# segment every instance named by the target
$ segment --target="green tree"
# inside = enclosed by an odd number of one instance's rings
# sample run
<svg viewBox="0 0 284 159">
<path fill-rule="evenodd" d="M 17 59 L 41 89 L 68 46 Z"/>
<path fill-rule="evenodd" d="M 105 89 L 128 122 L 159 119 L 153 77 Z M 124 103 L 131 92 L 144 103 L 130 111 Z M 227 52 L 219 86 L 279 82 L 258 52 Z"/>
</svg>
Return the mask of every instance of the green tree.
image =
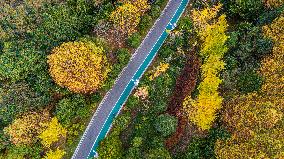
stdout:
<svg viewBox="0 0 284 159">
<path fill-rule="evenodd" d="M 36 28 L 36 27 L 39 23 L 40 15 L 41 11 L 44 7 L 45 4 L 56 3 L 55 0 L 36 0 L 32 1 L 30 0 L 26 0 L 19 2 L 18 3 L 13 0 L 9 1 L 1 1 L 0 4 L 0 37 L 1 39 L 8 40 L 12 38 L 17 38 L 17 40 L 22 40 L 29 37 L 27 35 Z"/>
<path fill-rule="evenodd" d="M 142 33 L 146 33 L 147 30 L 151 27 L 152 21 L 152 17 L 150 15 L 146 14 L 147 15 L 142 16 L 139 24 L 139 31 Z"/>
<path fill-rule="evenodd" d="M 139 33 L 135 33 L 131 35 L 127 40 L 127 42 L 129 46 L 134 48 L 138 48 L 139 44 L 140 46 L 141 40 L 142 42 L 141 35 Z"/>
<path fill-rule="evenodd" d="M 138 107 L 139 105 L 139 99 L 138 98 L 134 96 L 130 96 L 126 103 L 126 107 L 129 109 L 133 109 Z"/>
<path fill-rule="evenodd" d="M 121 67 L 123 67 L 129 62 L 131 55 L 128 49 L 124 48 L 120 49 L 116 52 L 117 60 L 119 61 L 117 61 Z"/>
<path fill-rule="evenodd" d="M 242 74 L 241 74 L 237 80 L 237 86 L 239 90 L 240 91 L 244 93 L 248 93 L 250 92 L 257 91 L 261 88 L 262 82 L 263 80 L 261 76 L 253 71 L 247 71 Z"/>
<path fill-rule="evenodd" d="M 151 17 L 154 19 L 158 18 L 160 15 L 161 11 L 161 7 L 159 5 L 155 5 L 151 8 L 150 13 Z"/>
<path fill-rule="evenodd" d="M 89 16 L 87 11 L 73 9 L 75 5 L 63 3 L 56 3 L 52 0 L 43 1 L 41 0 L 37 0 L 33 3 L 27 5 L 24 3 L 32 1 L 25 1 L 16 7 L 12 7 L 13 3 L 4 5 L 3 9 L 12 8 L 12 11 L 3 11 L 4 15 L 0 15 L 6 18 L 0 18 L 0 26 L 4 28 L 0 34 L 3 33 L 3 39 L 4 45 L 3 54 L 0 55 L 0 80 L 7 80 L 17 81 L 21 79 L 25 79 L 29 74 L 34 74 L 43 78 L 41 73 L 43 69 L 46 69 L 45 56 L 54 46 L 57 46 L 66 41 L 73 41 L 82 35 L 82 32 L 90 31 L 89 30 L 92 18 L 86 18 Z M 86 14 L 85 18 L 81 17 Z M 46 5 L 41 5 L 43 3 Z"/>
<path fill-rule="evenodd" d="M 1 131 L 0 129 L 0 151 L 1 151 L 8 147 L 10 143 L 8 135 L 6 135 L 2 129 L 2 127 L 0 127 Z"/>
<path fill-rule="evenodd" d="M 242 93 L 252 92 L 256 90 L 260 87 L 262 82 L 261 78 L 257 76 L 256 72 L 260 65 L 260 62 L 263 57 L 271 52 L 273 44 L 271 40 L 263 36 L 262 33 L 261 28 L 250 23 L 244 22 L 246 23 L 241 23 L 236 26 L 236 30 L 230 33 L 230 37 L 227 43 L 229 48 L 228 52 L 226 53 L 224 58 L 226 62 L 226 70 L 223 75 L 224 81 L 224 89 L 231 90 L 230 93 L 237 93 L 239 89 Z"/>
<path fill-rule="evenodd" d="M 238 67 L 244 70 L 246 68 L 251 68 L 249 67 L 255 68 L 262 57 L 271 52 L 272 48 L 272 41 L 262 35 L 261 27 L 255 26 L 251 23 L 248 23 L 244 22 L 246 23 L 241 23 L 237 25 L 236 30 L 232 32 L 229 40 L 228 41 L 228 45 L 229 49 L 227 54 L 226 55 L 226 59 L 228 56 L 237 60 L 238 62 Z"/>
<path fill-rule="evenodd" d="M 35 72 L 41 67 L 43 63 L 41 60 L 43 60 L 43 56 L 44 52 L 38 50 L 33 46 L 27 43 L 23 43 L 23 44 L 18 41 L 14 41 L 10 42 L 4 42 L 3 52 L 0 56 L 0 80 L 2 81 L 6 81 L 17 82 L 17 81 L 25 79 L 28 75 Z"/>
<path fill-rule="evenodd" d="M 156 148 L 158 149 L 154 149 L 148 150 L 150 151 L 146 154 L 145 159 L 171 159 L 171 156 L 169 152 L 164 148 Z"/>
<path fill-rule="evenodd" d="M 113 132 L 106 137 L 100 144 L 99 148 L 98 149 L 99 159 L 118 159 L 122 158 L 122 144 L 119 137 L 119 131 L 115 130 L 113 130 Z"/>
<path fill-rule="evenodd" d="M 155 122 L 155 127 L 157 131 L 161 133 L 161 135 L 165 137 L 171 135 L 172 133 L 176 131 L 177 123 L 177 119 L 174 117 L 167 114 L 163 114 L 159 116 L 158 117 Z"/>
<path fill-rule="evenodd" d="M 43 152 L 43 148 L 41 144 L 34 144 L 33 146 L 29 146 L 25 145 L 21 146 L 12 146 L 7 150 L 6 154 L 3 155 L 3 159 L 22 159 L 29 158 L 38 159 L 42 159 L 41 152 Z M 0 154 L 0 158 L 2 157 Z"/>
<path fill-rule="evenodd" d="M 229 16 L 234 17 L 238 17 L 249 20 L 253 20 L 252 21 L 258 18 L 259 14 L 263 12 L 264 10 L 264 5 L 262 0 L 231 0 L 229 1 L 225 0 L 221 0 L 221 1 L 224 5 L 225 10 Z"/>
<path fill-rule="evenodd" d="M 143 158 L 140 148 L 134 147 L 130 147 L 128 150 L 125 158 L 128 159 L 139 159 Z"/>
<path fill-rule="evenodd" d="M 89 109 L 87 109 L 87 106 L 84 97 L 80 95 L 75 95 L 68 98 L 64 98 L 59 101 L 56 107 L 55 113 L 60 122 L 61 123 L 65 126 L 70 126 L 73 122 L 79 118 L 83 119 L 89 116 Z"/>
<path fill-rule="evenodd" d="M 8 124 L 12 121 L 19 115 L 30 110 L 36 110 L 43 107 L 44 106 L 49 102 L 49 98 L 44 97 L 39 95 L 30 89 L 30 88 L 27 84 L 22 82 L 22 83 L 13 84 L 7 85 L 9 84 L 4 84 L 0 90 L 0 120 L 5 124 L 3 125 Z"/>
<path fill-rule="evenodd" d="M 57 46 L 66 41 L 73 41 L 75 40 L 82 35 L 81 33 L 81 29 L 88 29 L 84 27 L 84 23 L 77 13 L 73 13 L 73 12 L 70 7 L 66 5 L 60 4 L 62 5 L 49 5 L 47 6 L 42 14 L 42 21 L 38 27 L 35 31 L 31 33 L 32 37 L 32 42 L 34 42 L 40 48 L 38 49 L 50 51 L 54 46 Z"/>
<path fill-rule="evenodd" d="M 135 137 L 132 141 L 131 147 L 128 149 L 126 156 L 127 159 L 136 159 L 143 158 L 142 155 L 140 147 L 141 146 L 143 142 L 143 138 L 141 137 Z"/>
<path fill-rule="evenodd" d="M 209 130 L 209 134 L 204 138 L 200 137 L 201 138 L 195 137 L 193 138 L 187 148 L 187 150 L 184 155 L 180 158 L 193 159 L 202 159 L 200 158 L 212 159 L 215 157 L 214 146 L 215 146 L 215 142 L 219 139 L 224 139 L 224 140 L 230 137 L 230 135 L 224 128 L 220 127 L 216 128 L 213 128 Z"/>
</svg>

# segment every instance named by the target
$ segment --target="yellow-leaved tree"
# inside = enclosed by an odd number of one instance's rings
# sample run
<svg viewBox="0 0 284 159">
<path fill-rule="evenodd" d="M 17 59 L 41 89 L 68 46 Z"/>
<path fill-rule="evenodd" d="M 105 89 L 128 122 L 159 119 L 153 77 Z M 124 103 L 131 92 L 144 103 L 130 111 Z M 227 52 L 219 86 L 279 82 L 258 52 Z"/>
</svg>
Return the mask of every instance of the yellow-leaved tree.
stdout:
<svg viewBox="0 0 284 159">
<path fill-rule="evenodd" d="M 274 158 L 279 159 L 284 158 L 284 125 L 283 121 L 284 113 L 284 100 L 283 96 L 284 92 L 284 13 L 280 17 L 273 21 L 271 25 L 263 27 L 263 31 L 266 36 L 274 40 L 274 45 L 273 52 L 262 60 L 259 72 L 261 73 L 264 79 L 260 92 L 254 93 L 250 93 L 245 96 L 236 97 L 226 102 L 224 110 L 222 114 L 222 120 L 225 124 L 233 136 L 228 140 L 217 140 L 215 147 L 215 153 L 218 158 L 223 159 L 232 158 L 230 159 L 249 158 Z"/>
<path fill-rule="evenodd" d="M 146 12 L 146 11 L 150 9 L 150 6 L 148 0 L 119 0 L 119 2 L 126 4 L 126 3 L 130 3 L 134 5 L 138 9 L 140 14 L 142 14 Z"/>
<path fill-rule="evenodd" d="M 58 121 L 58 120 L 55 116 L 49 123 L 47 128 L 39 135 L 39 139 L 40 138 L 42 143 L 45 147 L 50 148 L 50 146 L 54 143 L 58 142 L 60 138 L 66 138 L 67 132 L 68 131 L 64 128 L 62 126 Z"/>
<path fill-rule="evenodd" d="M 265 35 L 270 38 L 274 41 L 273 53 L 262 60 L 262 65 L 259 72 L 264 76 L 265 82 L 263 83 L 261 91 L 269 96 L 269 98 L 274 100 L 275 104 L 275 105 L 282 106 L 284 107 L 284 97 L 283 99 L 284 91 L 284 24 L 284 11 L 281 16 L 275 20 L 273 22 L 270 26 L 264 26 L 263 29 Z"/>
<path fill-rule="evenodd" d="M 143 15 L 146 11 L 150 9 L 150 4 L 149 6 L 148 0 L 133 0 L 132 4 L 138 8 L 140 14 Z"/>
<path fill-rule="evenodd" d="M 154 70 L 153 74 L 149 76 L 149 78 L 151 81 L 155 78 L 159 76 L 163 73 L 167 71 L 170 65 L 168 64 L 170 63 L 166 63 L 160 62 L 159 66 Z"/>
<path fill-rule="evenodd" d="M 148 0 L 136 0 L 132 2 L 130 1 L 124 2 L 124 4 L 120 6 L 114 11 L 112 12 L 110 16 L 110 20 L 115 26 L 117 30 L 124 34 L 130 35 L 136 32 L 136 28 L 138 25 L 140 21 L 140 18 L 144 13 L 146 11 L 150 8 L 150 6 L 147 1 Z"/>
<path fill-rule="evenodd" d="M 46 159 L 60 159 L 64 157 L 62 156 L 64 156 L 66 152 L 57 148 L 55 151 L 51 151 L 53 150 L 48 151 L 45 157 L 43 158 Z"/>
<path fill-rule="evenodd" d="M 205 130 L 209 129 L 216 117 L 216 113 L 221 107 L 223 98 L 219 95 L 218 88 L 222 81 L 219 77 L 219 72 L 224 69 L 225 64 L 222 59 L 224 54 L 227 50 L 225 43 L 228 37 L 225 33 L 228 25 L 224 14 L 218 17 L 217 16 L 218 12 L 222 5 L 218 5 L 211 8 L 206 8 L 200 11 L 195 9 L 192 14 L 192 18 L 198 35 L 202 43 L 200 54 L 204 60 L 203 64 L 201 67 L 201 82 L 198 87 L 199 93 L 196 99 L 192 99 L 190 96 L 186 98 L 183 104 L 185 112 L 188 116 L 189 120 L 196 124 L 200 129 Z"/>
<path fill-rule="evenodd" d="M 49 71 L 55 82 L 62 87 L 66 87 L 70 90 L 77 93 L 91 93 L 95 91 L 102 86 L 107 77 L 111 67 L 107 61 L 107 58 L 102 47 L 98 46 L 90 41 L 79 41 L 77 42 L 67 42 L 53 49 L 51 53 L 48 57 Z"/>
<path fill-rule="evenodd" d="M 266 6 L 270 8 L 275 8 L 280 6 L 284 4 L 284 0 L 264 0 Z"/>
<path fill-rule="evenodd" d="M 46 112 L 42 113 L 30 112 L 30 113 L 22 115 L 23 116 L 13 121 L 13 123 L 8 126 L 9 127 L 4 128 L 4 132 L 11 137 L 10 138 L 10 139 L 12 143 L 18 146 L 19 145 L 29 145 L 36 142 L 38 138 L 38 135 L 47 127 L 47 123 L 49 120 L 49 114 Z"/>
</svg>

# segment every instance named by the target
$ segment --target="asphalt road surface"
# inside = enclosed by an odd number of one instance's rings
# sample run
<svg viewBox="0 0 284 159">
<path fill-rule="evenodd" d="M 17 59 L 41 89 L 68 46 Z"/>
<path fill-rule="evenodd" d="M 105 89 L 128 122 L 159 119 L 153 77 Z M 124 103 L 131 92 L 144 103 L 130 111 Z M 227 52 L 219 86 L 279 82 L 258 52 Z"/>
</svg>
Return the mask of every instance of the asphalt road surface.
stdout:
<svg viewBox="0 0 284 159">
<path fill-rule="evenodd" d="M 166 37 L 165 30 L 169 28 L 169 25 L 173 26 L 176 24 L 170 24 L 173 22 L 177 21 L 180 16 L 184 10 L 185 6 L 188 4 L 188 0 L 170 0 L 159 18 L 155 23 L 140 46 L 133 55 L 130 61 L 120 74 L 111 90 L 108 92 L 100 104 L 97 110 L 93 116 L 78 145 L 71 159 L 85 159 L 94 157 L 94 155 L 98 155 L 95 152 L 100 140 L 104 138 L 108 131 L 111 126 L 112 121 L 119 112 L 122 106 L 135 86 L 136 86 L 138 81 L 149 65 L 152 61 L 158 50 L 164 41 Z M 172 20 L 176 19 L 175 21 Z"/>
</svg>

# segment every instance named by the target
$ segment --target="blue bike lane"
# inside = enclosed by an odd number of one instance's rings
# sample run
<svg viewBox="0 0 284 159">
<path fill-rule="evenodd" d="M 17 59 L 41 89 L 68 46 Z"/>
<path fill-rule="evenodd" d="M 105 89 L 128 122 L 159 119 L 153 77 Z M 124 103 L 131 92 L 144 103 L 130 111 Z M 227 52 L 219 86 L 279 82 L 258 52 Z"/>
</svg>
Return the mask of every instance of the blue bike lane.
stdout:
<svg viewBox="0 0 284 159">
<path fill-rule="evenodd" d="M 190 0 L 181 0 L 180 4 L 171 18 L 171 19 L 167 24 L 164 30 L 155 43 L 146 57 L 140 65 L 120 95 L 118 99 L 115 104 L 114 104 L 103 125 L 99 131 L 98 135 L 95 140 L 89 153 L 87 158 L 92 158 L 98 155 L 95 150 L 99 147 L 99 142 L 106 136 L 112 125 L 112 123 L 114 119 L 119 113 L 122 108 L 122 107 L 135 87 L 137 86 L 140 79 L 151 63 L 157 54 L 158 51 L 161 47 L 168 36 L 170 31 L 173 30 L 176 25 L 176 24 L 184 11 L 189 1 Z M 72 158 L 73 159 L 78 158 L 75 153 L 77 153 L 76 150 Z M 81 141 L 77 148 L 78 150 L 79 146 L 84 146 L 82 142 Z M 101 101 L 104 102 L 106 101 Z"/>
</svg>

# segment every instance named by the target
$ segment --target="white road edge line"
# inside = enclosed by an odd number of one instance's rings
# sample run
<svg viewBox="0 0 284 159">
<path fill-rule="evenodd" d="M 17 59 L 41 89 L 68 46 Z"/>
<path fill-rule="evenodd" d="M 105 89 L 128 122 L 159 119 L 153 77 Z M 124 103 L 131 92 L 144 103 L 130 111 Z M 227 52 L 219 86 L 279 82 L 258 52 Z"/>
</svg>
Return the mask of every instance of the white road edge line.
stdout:
<svg viewBox="0 0 284 159">
<path fill-rule="evenodd" d="M 86 133 L 89 129 L 94 118 L 92 117 L 91 121 L 89 122 L 88 126 L 85 131 L 72 157 L 72 159 L 74 159 L 79 150 L 79 148 L 81 145 L 85 137 Z M 145 41 L 155 27 L 158 21 L 160 21 L 160 17 L 159 19 L 157 19 L 153 26 L 150 30 L 145 38 L 135 52 L 129 62 L 135 57 L 139 49 L 145 42 Z M 132 81 L 130 80 L 123 91 L 112 109 L 109 114 L 102 127 L 103 129 L 107 120 L 111 114 L 115 106 L 120 99 L 122 94 L 125 92 L 126 88 L 129 84 Z M 96 115 L 100 109 L 101 105 L 103 104 L 107 97 L 108 97 L 109 93 L 112 89 L 109 91 L 108 91 L 105 97 L 102 101 L 97 110 L 93 116 L 97 116 Z M 182 0 L 179 6 L 173 15 L 169 22 L 166 26 L 167 27 L 169 23 L 170 23 L 172 19 L 176 14 L 176 13 L 180 7 L 183 1 L 184 0 Z M 172 0 L 169 0 L 168 4 L 167 5 L 161 14 L 160 16 L 161 18 Z M 128 65 L 122 70 L 122 71 L 116 80 L 114 84 L 116 84 L 116 83 L 127 67 Z M 135 75 L 149 55 L 150 54 L 148 54 L 141 64 L 140 65 L 134 74 Z M 151 49 L 149 53 L 152 51 L 157 42 L 161 39 L 160 38 L 164 32 L 163 30 L 163 33 L 161 34 L 156 42 Z M 102 130 L 102 129 L 101 129 L 92 147 L 94 146 Z M 144 73 L 147 69 L 145 69 L 139 78 L 140 79 L 143 75 Z M 152 58 L 152 59 L 148 65 L 147 66 L 148 69 L 149 64 L 150 65 L 154 58 Z M 183 15 L 181 14 L 178 18 L 177 21 Z M 118 113 L 118 115 L 122 108 L 123 107 L 121 107 Z M 92 148 L 88 155 L 89 158 L 89 156 L 92 150 Z M 134 88 L 134 86 L 131 91 L 132 92 Z M 129 97 L 130 93 L 129 95 L 126 97 Z M 123 104 L 126 102 L 125 100 Z M 163 29 L 165 30 L 167 28 Z M 109 130 L 111 128 L 110 126 Z M 160 48 L 162 45 L 159 47 Z"/>
<path fill-rule="evenodd" d="M 96 116 L 100 109 L 103 104 L 109 95 L 109 94 L 112 90 L 114 88 L 111 88 L 106 94 L 105 96 L 99 105 L 99 106 L 96 111 L 92 117 L 90 122 L 89 122 L 87 127 L 84 133 L 81 138 L 79 143 L 72 157 L 72 159 L 75 159 L 77 153 L 78 153 L 80 146 L 81 146 L 84 139 L 86 135 L 86 133 L 89 129 L 91 125 L 91 123 L 93 123 L 94 116 Z M 163 14 L 164 15 L 167 8 L 172 0 L 169 0 L 169 1 L 166 6 L 165 8 L 158 19 L 156 21 L 150 30 L 147 35 L 142 42 L 135 52 L 132 56 L 128 63 L 133 59 L 136 55 L 138 51 L 145 42 L 145 41 L 147 38 L 151 33 L 160 19 L 160 16 L 161 18 Z M 125 66 L 119 75 L 116 79 L 114 83 L 114 85 L 115 85 L 121 76 L 124 72 L 128 65 L 126 66 Z"/>
<path fill-rule="evenodd" d="M 110 112 L 102 127 L 102 128 L 99 133 L 99 134 L 96 139 L 92 147 L 94 146 L 100 134 L 106 123 L 106 122 L 111 114 L 112 114 L 113 109 L 114 109 L 120 99 L 121 99 L 122 93 L 123 95 L 128 85 L 130 84 L 131 80 L 130 80 L 121 94 L 114 106 Z M 149 52 L 150 53 L 151 53 L 153 49 L 157 43 L 160 39 L 164 32 L 165 32 L 166 28 L 171 21 L 172 19 L 176 14 L 176 13 L 180 7 L 183 1 L 184 0 L 182 0 L 180 4 L 167 25 L 166 26 L 163 32 L 159 37 Z M 138 68 L 134 74 L 134 76 L 141 67 L 146 59 L 147 59 L 150 54 L 149 54 L 148 54 Z M 151 59 L 151 60 L 147 66 L 146 68 L 148 68 L 148 67 L 151 63 L 156 55 Z M 143 75 L 147 69 L 144 69 L 143 73 L 141 75 L 138 79 L 140 79 Z M 118 113 L 119 115 L 119 113 L 122 108 L 122 106 L 121 107 Z M 133 87 L 130 92 L 132 92 L 132 90 L 136 87 Z M 180 15 L 178 19 L 176 20 L 180 20 L 179 19 L 181 15 Z M 109 127 L 108 131 L 109 131 L 111 127 Z M 91 150 L 88 156 L 89 158 L 89 156 L 91 152 Z M 160 49 L 162 45 L 161 45 L 158 50 Z M 129 94 L 127 97 L 128 97 L 131 95 Z M 123 105 L 126 101 L 124 101 Z"/>
</svg>

